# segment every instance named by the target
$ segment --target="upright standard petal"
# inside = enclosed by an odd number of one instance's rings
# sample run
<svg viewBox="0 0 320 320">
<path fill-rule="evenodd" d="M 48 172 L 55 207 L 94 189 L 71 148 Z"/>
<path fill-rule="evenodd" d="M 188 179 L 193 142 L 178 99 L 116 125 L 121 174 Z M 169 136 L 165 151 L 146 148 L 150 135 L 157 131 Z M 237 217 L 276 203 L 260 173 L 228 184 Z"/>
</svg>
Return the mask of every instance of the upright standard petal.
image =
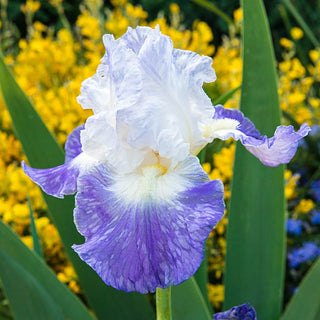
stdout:
<svg viewBox="0 0 320 320">
<path fill-rule="evenodd" d="M 130 48 L 126 47 L 122 41 L 117 40 L 111 35 L 104 35 L 103 39 L 106 49 L 105 55 L 101 60 L 101 64 L 98 66 L 96 74 L 82 82 L 81 94 L 77 99 L 84 109 L 93 109 L 95 114 L 104 111 L 113 110 L 119 108 L 126 108 L 137 102 L 142 87 L 141 76 L 136 55 Z"/>
<path fill-rule="evenodd" d="M 120 40 L 136 53 L 142 78 L 143 87 L 138 102 L 127 109 L 117 110 L 117 125 L 122 128 L 127 128 L 127 135 L 124 141 L 136 150 L 146 146 L 157 151 L 161 157 L 171 158 L 174 167 L 180 161 L 184 160 L 189 153 L 197 154 L 207 141 L 203 136 L 200 125 L 212 117 L 214 112 L 210 100 L 202 89 L 203 82 L 213 82 L 216 78 L 215 73 L 212 67 L 212 61 L 210 57 L 201 56 L 193 52 L 174 49 L 171 39 L 156 30 L 144 27 L 139 27 L 133 30 L 129 28 L 127 32 Z"/>
<path fill-rule="evenodd" d="M 217 138 L 224 140 L 228 139 L 231 137 L 236 140 L 240 140 L 247 150 L 257 157 L 263 164 L 272 167 L 278 166 L 279 164 L 288 163 L 294 155 L 298 146 L 298 141 L 308 134 L 310 127 L 304 123 L 296 133 L 292 126 L 278 126 L 272 138 L 268 138 L 267 136 L 261 135 L 254 125 L 249 119 L 245 117 L 241 111 L 233 109 L 225 109 L 220 105 L 217 106 L 215 106 L 215 113 L 213 118 L 206 126 L 206 135 L 212 139 Z"/>
<path fill-rule="evenodd" d="M 97 272 L 106 284 L 128 292 L 135 291 L 142 293 L 154 292 L 157 287 L 165 288 L 171 285 L 176 285 L 192 276 L 200 265 L 204 257 L 205 241 L 213 227 L 221 218 L 224 212 L 223 187 L 220 180 L 209 181 L 195 156 L 190 156 L 173 171 L 167 172 L 159 166 L 146 167 L 143 172 L 124 177 L 108 169 L 104 164 L 90 170 L 89 174 L 80 178 L 76 199 L 75 222 L 79 232 L 85 236 L 86 240 L 84 244 L 72 246 L 79 256 Z"/>
</svg>

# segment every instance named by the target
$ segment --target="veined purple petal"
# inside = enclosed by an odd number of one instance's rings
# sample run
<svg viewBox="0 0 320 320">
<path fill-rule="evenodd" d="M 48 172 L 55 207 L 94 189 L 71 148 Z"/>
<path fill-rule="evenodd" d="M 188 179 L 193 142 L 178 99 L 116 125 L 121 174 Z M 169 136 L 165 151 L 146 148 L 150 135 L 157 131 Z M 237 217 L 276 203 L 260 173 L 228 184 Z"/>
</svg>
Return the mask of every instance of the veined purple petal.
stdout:
<svg viewBox="0 0 320 320">
<path fill-rule="evenodd" d="M 45 169 L 37 169 L 27 166 L 23 160 L 21 164 L 24 173 L 30 177 L 32 181 L 39 185 L 46 193 L 59 198 L 63 198 L 65 195 L 69 195 L 74 194 L 77 190 L 77 179 L 79 175 L 79 168 L 75 166 L 72 166 L 72 160 L 62 165 L 53 168 Z"/>
<path fill-rule="evenodd" d="M 84 128 L 84 123 L 73 130 L 71 134 L 69 135 L 65 144 L 65 162 L 67 162 L 73 159 L 77 156 L 82 152 L 82 148 L 80 138 L 80 133 Z"/>
<path fill-rule="evenodd" d="M 182 175 L 183 183 L 188 186 L 185 190 L 175 193 L 181 186 L 176 185 L 172 191 L 173 196 L 166 200 L 161 198 L 165 190 L 161 190 L 161 185 L 156 189 L 154 194 L 148 192 L 141 198 L 138 191 L 129 195 L 131 186 L 129 178 L 126 194 L 116 192 L 115 185 L 120 178 L 103 164 L 90 170 L 90 174 L 83 176 L 79 179 L 79 192 L 76 197 L 75 222 L 79 232 L 85 236 L 86 240 L 84 244 L 72 246 L 80 257 L 96 271 L 106 284 L 127 292 L 136 291 L 141 293 L 154 292 L 157 287 L 163 288 L 181 283 L 193 275 L 204 258 L 205 240 L 214 226 L 221 218 L 224 212 L 223 193 L 223 184 L 218 180 L 204 182 L 205 173 L 201 172 L 200 176 L 196 174 L 200 169 L 195 166 L 201 167 L 197 161 L 191 161 L 183 170 Z M 135 201 L 124 201 L 131 198 L 135 193 L 139 199 Z M 152 189 L 151 184 L 146 190 Z M 175 183 L 170 180 L 168 184 Z"/>
<path fill-rule="evenodd" d="M 62 165 L 53 168 L 45 169 L 37 169 L 29 167 L 23 160 L 21 164 L 23 170 L 26 175 L 30 177 L 32 181 L 39 185 L 46 193 L 59 198 L 63 198 L 65 194 L 66 195 L 74 194 L 77 190 L 77 180 L 80 174 L 86 172 L 89 168 L 97 163 L 97 161 L 87 156 L 83 152 L 79 155 Z"/>
<path fill-rule="evenodd" d="M 242 305 L 233 307 L 233 308 L 224 312 L 218 313 L 215 314 L 213 320 L 256 320 L 257 318 L 255 310 L 253 307 L 249 307 L 249 303 L 247 303 Z"/>
<path fill-rule="evenodd" d="M 232 137 L 236 140 L 240 140 L 247 150 L 257 157 L 264 165 L 274 167 L 280 164 L 289 162 L 296 152 L 298 145 L 298 141 L 308 134 L 310 128 L 306 123 L 301 126 L 299 130 L 295 132 L 293 126 L 278 126 L 272 138 L 267 138 L 267 136 L 261 135 L 254 125 L 249 119 L 245 117 L 241 111 L 232 109 L 225 109 L 221 105 L 215 106 L 215 113 L 213 118 L 213 122 L 210 126 L 212 133 L 211 137 L 226 140 Z"/>
</svg>

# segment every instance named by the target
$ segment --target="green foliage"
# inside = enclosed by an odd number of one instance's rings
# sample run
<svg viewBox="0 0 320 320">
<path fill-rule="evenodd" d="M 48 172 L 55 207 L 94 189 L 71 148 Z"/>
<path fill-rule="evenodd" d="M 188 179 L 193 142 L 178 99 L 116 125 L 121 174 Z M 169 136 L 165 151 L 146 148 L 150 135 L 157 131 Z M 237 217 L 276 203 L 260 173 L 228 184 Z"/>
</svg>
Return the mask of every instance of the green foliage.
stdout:
<svg viewBox="0 0 320 320">
<path fill-rule="evenodd" d="M 0 221 L 0 248 L 1 252 L 0 267 L 0 275 L 13 312 L 18 319 L 32 319 L 30 318 L 17 317 L 30 310 L 34 316 L 39 307 L 39 316 L 53 307 L 58 310 L 52 314 L 57 316 L 61 313 L 73 320 L 79 319 L 88 320 L 93 319 L 86 308 L 74 294 L 63 284 L 58 280 L 54 274 L 40 257 L 25 246 L 20 239 L 10 228 Z M 45 304 L 43 309 L 38 304 L 38 299 L 40 304 Z M 45 316 L 41 319 L 47 319 Z M 60 315 L 57 319 L 61 319 Z"/>
<path fill-rule="evenodd" d="M 225 285 L 225 310 L 233 306 L 248 302 L 256 309 L 258 318 L 262 320 L 271 320 L 279 318 L 281 310 L 284 273 L 285 233 L 284 223 L 285 217 L 284 198 L 283 165 L 276 168 L 269 168 L 264 166 L 241 146 L 237 145 L 234 170 L 227 237 L 227 247 Z M 241 102 L 241 109 L 256 125 L 263 134 L 271 135 L 280 121 L 280 111 L 278 98 L 274 54 L 267 20 L 262 1 L 241 1 L 244 14 L 243 29 L 243 78 Z"/>
<path fill-rule="evenodd" d="M 62 320 L 65 318 L 61 312 L 60 308 L 55 303 L 48 293 L 35 279 L 31 274 L 26 271 L 8 255 L 4 251 L 0 249 L 0 271 L 5 291 L 8 297 L 16 320 L 39 320 L 43 319 L 54 320 Z"/>
<path fill-rule="evenodd" d="M 211 320 L 212 317 L 207 307 L 205 299 L 202 295 L 198 285 L 193 276 L 191 278 L 178 286 L 172 286 L 172 306 L 173 320 Z"/>
<path fill-rule="evenodd" d="M 320 315 L 320 285 L 319 287 L 320 279 L 320 258 L 318 258 L 317 262 L 312 266 L 308 273 L 303 280 L 286 309 L 284 314 L 280 320 L 298 320 L 302 319 L 315 320 L 319 319 Z"/>
</svg>

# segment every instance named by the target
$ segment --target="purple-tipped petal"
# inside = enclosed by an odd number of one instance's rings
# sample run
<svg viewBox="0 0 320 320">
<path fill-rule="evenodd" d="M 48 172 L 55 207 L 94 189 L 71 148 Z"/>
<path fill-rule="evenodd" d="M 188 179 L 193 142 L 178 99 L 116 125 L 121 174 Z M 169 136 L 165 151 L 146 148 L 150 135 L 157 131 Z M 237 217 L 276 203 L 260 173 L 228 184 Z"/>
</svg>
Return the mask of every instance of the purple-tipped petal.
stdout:
<svg viewBox="0 0 320 320">
<path fill-rule="evenodd" d="M 23 170 L 26 175 L 30 177 L 32 181 L 39 185 L 46 193 L 59 198 L 63 198 L 65 194 L 66 195 L 70 195 L 75 193 L 77 189 L 77 180 L 79 173 L 78 167 L 72 166 L 71 162 L 68 162 L 62 165 L 53 168 L 45 169 L 35 169 L 27 166 L 23 160 L 21 164 Z"/>
<path fill-rule="evenodd" d="M 213 320 L 256 320 L 257 318 L 255 310 L 253 307 L 249 307 L 249 303 L 247 303 L 242 305 L 234 307 L 231 309 L 224 312 L 218 313 L 215 314 Z"/>
<path fill-rule="evenodd" d="M 85 126 L 82 124 L 73 130 L 71 134 L 69 135 L 65 144 L 65 162 L 67 162 L 73 159 L 77 156 L 82 152 L 82 148 L 80 138 L 80 134 L 81 130 L 83 130 Z"/>
<path fill-rule="evenodd" d="M 257 157 L 263 164 L 272 167 L 278 166 L 279 164 L 288 163 L 294 155 L 298 146 L 298 141 L 308 134 L 310 128 L 306 123 L 301 126 L 299 130 L 295 132 L 293 126 L 278 126 L 272 138 L 267 138 L 267 136 L 261 135 L 254 125 L 249 119 L 245 117 L 241 111 L 232 109 L 225 109 L 219 105 L 215 107 L 215 112 L 211 126 L 213 131 L 212 138 L 218 138 L 223 140 L 227 140 L 231 137 L 236 140 L 240 140 L 247 150 Z"/>
<path fill-rule="evenodd" d="M 120 179 L 115 173 L 111 173 L 104 164 L 90 170 L 90 175 L 82 176 L 79 180 L 79 192 L 76 197 L 75 222 L 79 232 L 86 237 L 85 244 L 72 246 L 80 257 L 96 271 L 106 284 L 127 292 L 136 291 L 141 293 L 154 292 L 156 287 L 165 288 L 171 285 L 177 285 L 192 276 L 198 268 L 204 258 L 205 240 L 214 226 L 221 218 L 224 212 L 223 193 L 223 186 L 220 180 L 204 182 L 204 173 L 196 177 L 196 171 L 185 168 L 183 183 L 188 187 L 167 200 L 160 197 L 166 192 L 159 187 L 153 195 L 148 195 L 141 198 L 138 192 L 132 193 L 130 182 L 126 182 L 127 194 L 118 195 L 116 184 Z M 130 198 L 137 193 L 137 201 L 125 201 L 124 198 Z M 178 179 L 173 180 L 169 179 L 168 184 L 175 184 Z M 182 185 L 176 185 L 174 190 L 179 189 Z"/>
<path fill-rule="evenodd" d="M 97 161 L 87 156 L 83 152 L 80 155 L 62 165 L 53 168 L 45 169 L 37 169 L 29 167 L 23 160 L 21 164 L 23 170 L 26 175 L 30 177 L 32 181 L 39 185 L 47 194 L 60 198 L 64 198 L 64 195 L 69 195 L 74 194 L 77 190 L 77 180 L 80 174 L 84 174 L 88 169 L 97 164 Z"/>
</svg>

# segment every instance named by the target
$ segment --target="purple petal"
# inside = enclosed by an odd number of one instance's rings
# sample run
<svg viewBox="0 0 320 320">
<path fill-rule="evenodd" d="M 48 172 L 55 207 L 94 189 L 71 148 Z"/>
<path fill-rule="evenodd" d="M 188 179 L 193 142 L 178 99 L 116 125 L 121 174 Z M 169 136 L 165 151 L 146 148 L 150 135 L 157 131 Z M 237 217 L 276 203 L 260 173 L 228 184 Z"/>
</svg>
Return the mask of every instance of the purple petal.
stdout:
<svg viewBox="0 0 320 320">
<path fill-rule="evenodd" d="M 215 314 L 213 320 L 256 320 L 257 318 L 255 310 L 253 307 L 249 307 L 249 303 L 247 303 L 242 305 L 234 307 L 231 309 L 227 311 Z"/>
<path fill-rule="evenodd" d="M 242 111 L 231 109 L 225 109 L 219 105 L 215 106 L 215 110 L 212 127 L 214 130 L 212 137 L 226 140 L 232 137 L 236 140 L 240 140 L 247 150 L 257 157 L 263 164 L 272 167 L 278 166 L 280 164 L 289 162 L 296 152 L 298 145 L 298 141 L 308 134 L 310 127 L 305 123 L 300 127 L 299 131 L 295 132 L 293 126 L 278 126 L 272 138 L 267 138 L 267 136 L 262 136 L 251 121 L 243 115 Z"/>
<path fill-rule="evenodd" d="M 81 143 L 80 138 L 80 133 L 84 128 L 84 123 L 73 130 L 71 134 L 69 135 L 65 144 L 65 162 L 67 162 L 73 159 L 81 153 L 82 151 Z"/>
<path fill-rule="evenodd" d="M 32 181 L 39 185 L 47 194 L 60 198 L 63 198 L 64 195 L 69 195 L 74 194 L 77 190 L 77 180 L 80 175 L 85 173 L 88 169 L 97 164 L 97 161 L 87 156 L 83 152 L 75 158 L 69 161 L 62 165 L 53 168 L 45 169 L 37 169 L 29 167 L 23 160 L 21 164 L 23 170 L 26 175 L 30 177 Z"/>
<path fill-rule="evenodd" d="M 224 212 L 223 193 L 223 184 L 218 180 L 203 182 L 204 174 L 197 176 L 195 170 L 185 169 L 185 177 L 188 188 L 178 193 L 170 200 L 148 197 L 135 201 L 125 202 L 116 194 L 114 185 L 118 177 L 103 164 L 90 170 L 90 175 L 82 176 L 79 180 L 79 192 L 76 197 L 75 222 L 80 233 L 86 237 L 85 244 L 72 246 L 80 257 L 96 271 L 106 284 L 127 292 L 136 291 L 141 293 L 154 292 L 157 287 L 163 288 L 183 282 L 195 273 L 204 257 L 205 241 L 213 227 L 221 218 Z M 130 184 L 126 188 L 133 188 Z"/>
<path fill-rule="evenodd" d="M 68 162 L 62 165 L 53 168 L 45 169 L 35 169 L 27 166 L 23 160 L 21 164 L 24 173 L 32 179 L 32 181 L 39 185 L 46 193 L 59 198 L 63 198 L 64 195 L 70 195 L 75 193 L 77 188 L 77 179 L 79 175 L 79 168 L 75 166 L 72 166 L 72 162 Z"/>
</svg>

